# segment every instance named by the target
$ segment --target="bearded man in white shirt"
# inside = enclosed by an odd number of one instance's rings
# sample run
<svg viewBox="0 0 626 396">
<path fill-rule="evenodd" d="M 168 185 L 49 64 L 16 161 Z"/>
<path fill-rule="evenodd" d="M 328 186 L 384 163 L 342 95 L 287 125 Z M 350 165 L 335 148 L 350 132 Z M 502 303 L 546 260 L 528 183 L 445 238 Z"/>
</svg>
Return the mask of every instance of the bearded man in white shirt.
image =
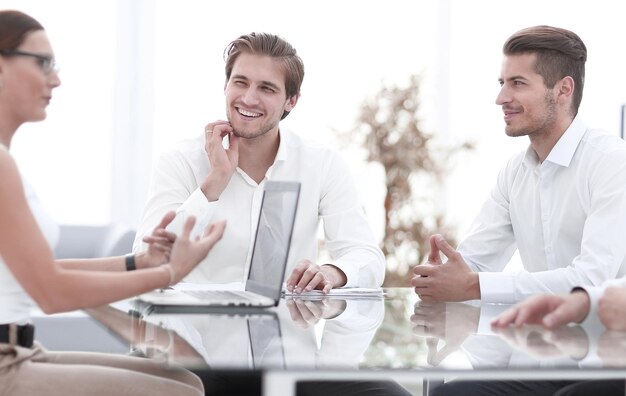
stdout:
<svg viewBox="0 0 626 396">
<path fill-rule="evenodd" d="M 587 52 L 584 43 L 576 34 L 567 30 L 548 26 L 536 26 L 521 30 L 511 36 L 503 46 L 504 58 L 499 79 L 501 88 L 495 103 L 503 108 L 507 136 L 529 136 L 530 145 L 526 152 L 513 157 L 501 171 L 495 186 L 466 237 L 455 250 L 439 234 L 430 238 L 431 251 L 427 262 L 414 268 L 413 287 L 423 301 L 457 301 L 480 299 L 486 302 L 514 303 L 537 293 L 568 293 L 575 285 L 599 285 L 626 273 L 626 245 L 623 240 L 626 229 L 626 143 L 618 137 L 585 126 L 577 114 L 582 98 Z M 517 273 L 501 273 L 517 248 L 525 270 Z M 442 261 L 441 253 L 448 258 L 446 262 Z"/>
<path fill-rule="evenodd" d="M 265 33 L 251 33 L 240 37 L 229 44 L 225 51 L 226 65 L 225 99 L 227 120 L 217 120 L 206 125 L 204 136 L 182 142 L 161 156 L 155 167 L 149 198 L 135 244 L 135 250 L 143 250 L 142 236 L 152 230 L 164 213 L 172 209 L 179 213 L 174 223 L 181 223 L 186 215 L 194 215 L 198 218 L 197 231 L 218 218 L 227 220 L 229 225 L 220 243 L 185 280 L 196 283 L 226 283 L 243 281 L 252 243 L 264 185 L 267 180 L 301 181 L 301 192 L 287 269 L 287 288 L 297 293 L 317 289 L 327 292 L 333 288 L 343 286 L 378 287 L 384 279 L 385 259 L 377 244 L 357 196 L 356 188 L 347 166 L 338 153 L 319 144 L 301 138 L 292 132 L 279 127 L 279 123 L 297 104 L 304 75 L 303 63 L 293 47 L 279 36 Z M 319 220 L 323 221 L 326 246 L 334 263 L 317 264 L 318 246 L 317 233 Z"/>
</svg>

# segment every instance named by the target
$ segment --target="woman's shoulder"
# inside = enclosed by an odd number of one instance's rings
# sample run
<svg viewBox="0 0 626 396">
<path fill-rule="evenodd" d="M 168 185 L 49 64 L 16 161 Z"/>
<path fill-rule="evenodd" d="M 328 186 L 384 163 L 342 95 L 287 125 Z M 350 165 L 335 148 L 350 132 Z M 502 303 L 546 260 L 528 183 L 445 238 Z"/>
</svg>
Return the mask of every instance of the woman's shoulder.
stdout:
<svg viewBox="0 0 626 396">
<path fill-rule="evenodd" d="M 0 165 L 4 167 L 7 166 L 15 166 L 15 163 L 13 158 L 8 150 L 4 145 L 0 144 Z"/>
<path fill-rule="evenodd" d="M 0 144 L 0 174 L 2 174 L 3 183 L 6 183 L 14 178 L 21 181 L 21 176 L 14 158 L 6 147 Z"/>
<path fill-rule="evenodd" d="M 8 150 L 0 148 L 0 173 L 2 176 L 2 183 L 0 183 L 0 192 L 7 193 L 12 196 L 15 192 L 23 189 L 21 178 L 17 165 Z"/>
</svg>

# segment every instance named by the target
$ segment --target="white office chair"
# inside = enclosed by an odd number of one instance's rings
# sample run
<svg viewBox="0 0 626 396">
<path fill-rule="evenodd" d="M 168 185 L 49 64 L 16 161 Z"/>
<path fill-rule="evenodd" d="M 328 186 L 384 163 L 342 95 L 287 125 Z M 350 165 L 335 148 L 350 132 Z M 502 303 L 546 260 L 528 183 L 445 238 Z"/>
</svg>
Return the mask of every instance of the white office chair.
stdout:
<svg viewBox="0 0 626 396">
<path fill-rule="evenodd" d="M 61 225 L 59 241 L 54 251 L 55 258 L 59 259 L 76 258 L 92 258 L 123 255 L 131 252 L 133 243 L 135 236 L 135 231 L 115 224 L 109 224 L 105 225 Z"/>
</svg>

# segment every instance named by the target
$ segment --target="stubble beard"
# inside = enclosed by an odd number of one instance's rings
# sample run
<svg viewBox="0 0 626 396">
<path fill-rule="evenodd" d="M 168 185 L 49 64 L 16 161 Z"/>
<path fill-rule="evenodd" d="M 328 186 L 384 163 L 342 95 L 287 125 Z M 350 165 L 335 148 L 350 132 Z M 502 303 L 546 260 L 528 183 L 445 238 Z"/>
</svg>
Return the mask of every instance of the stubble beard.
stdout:
<svg viewBox="0 0 626 396">
<path fill-rule="evenodd" d="M 278 121 L 274 123 L 268 122 L 263 123 L 258 129 L 251 131 L 246 131 L 248 130 L 238 128 L 233 122 L 233 121 L 229 111 L 227 117 L 230 124 L 233 129 L 233 134 L 238 137 L 245 139 L 254 139 L 264 135 L 270 131 L 278 125 Z"/>
<path fill-rule="evenodd" d="M 531 119 L 529 124 L 518 129 L 514 128 L 510 125 L 506 125 L 505 130 L 506 135 L 511 137 L 532 136 L 541 134 L 553 124 L 556 118 L 557 111 L 555 98 L 553 98 L 550 90 L 546 90 L 544 98 L 546 113 L 543 119 Z"/>
</svg>

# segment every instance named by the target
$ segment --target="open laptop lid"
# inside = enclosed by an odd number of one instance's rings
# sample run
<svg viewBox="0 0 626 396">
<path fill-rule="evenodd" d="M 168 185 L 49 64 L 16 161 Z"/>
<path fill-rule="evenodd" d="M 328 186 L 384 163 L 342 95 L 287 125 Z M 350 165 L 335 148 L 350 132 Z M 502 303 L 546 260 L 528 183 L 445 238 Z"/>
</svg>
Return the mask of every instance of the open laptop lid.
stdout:
<svg viewBox="0 0 626 396">
<path fill-rule="evenodd" d="M 277 305 L 281 295 L 281 290 L 284 279 L 300 193 L 300 182 L 266 181 L 260 210 L 255 239 L 255 243 L 252 252 L 245 290 L 273 299 Z"/>
</svg>

